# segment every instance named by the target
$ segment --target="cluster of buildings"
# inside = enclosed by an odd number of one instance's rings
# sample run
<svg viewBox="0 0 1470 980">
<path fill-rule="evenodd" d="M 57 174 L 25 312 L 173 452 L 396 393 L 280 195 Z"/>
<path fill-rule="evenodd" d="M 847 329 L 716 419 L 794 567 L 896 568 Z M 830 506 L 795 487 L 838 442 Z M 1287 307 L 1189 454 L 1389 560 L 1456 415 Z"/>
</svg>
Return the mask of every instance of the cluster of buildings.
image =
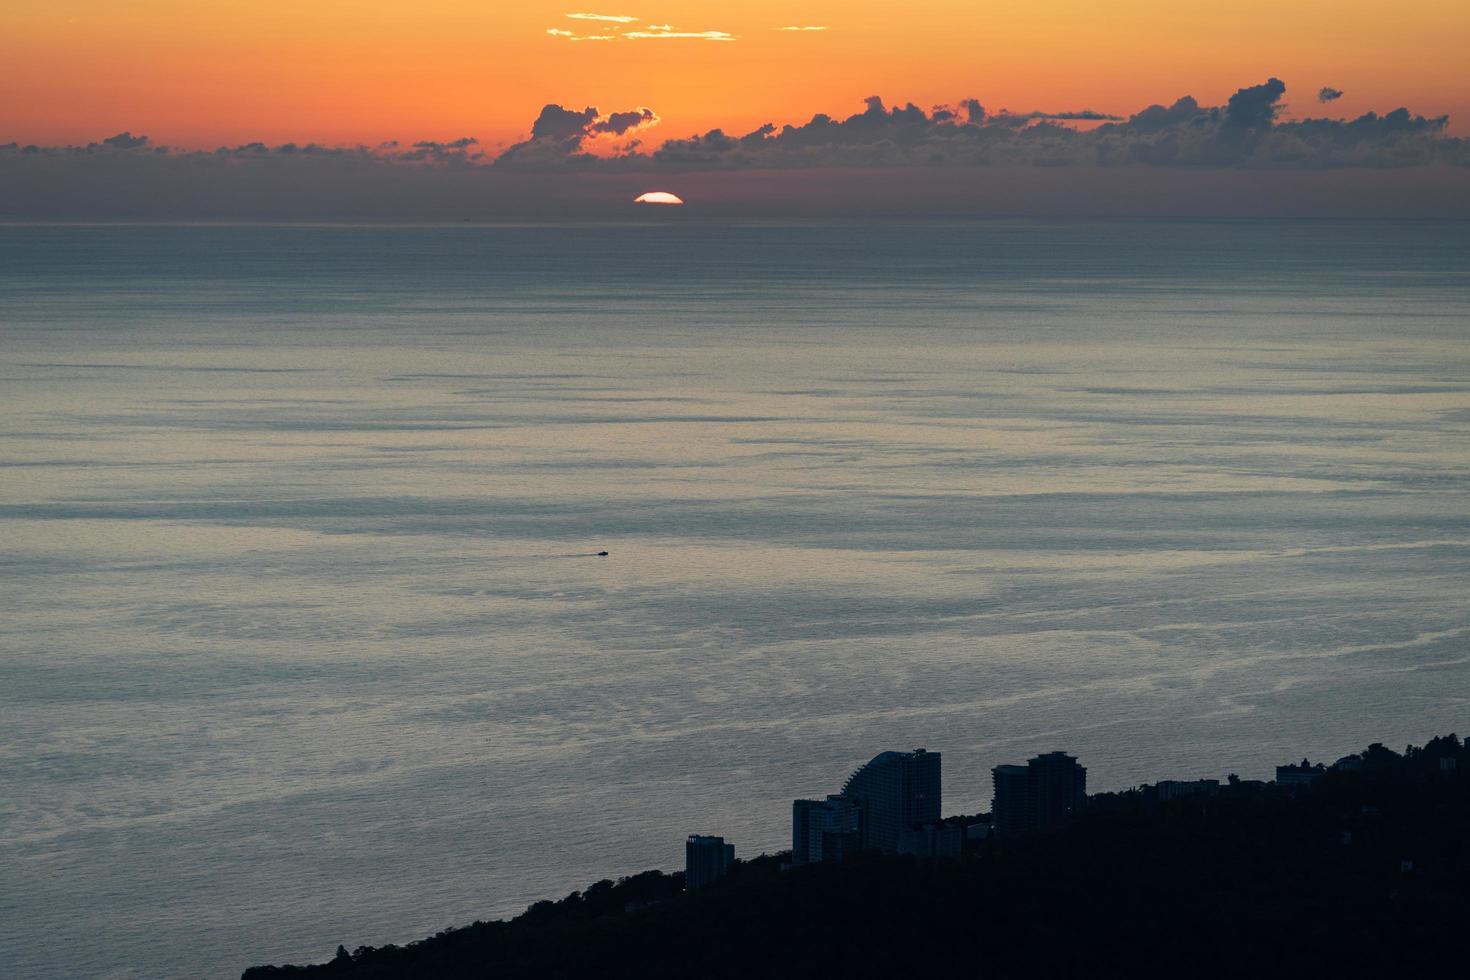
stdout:
<svg viewBox="0 0 1470 980">
<path fill-rule="evenodd" d="M 820 799 L 797 799 L 792 804 L 792 865 L 839 860 L 866 850 L 923 857 L 959 857 L 966 837 L 1014 834 L 1046 826 L 1080 809 L 1085 803 L 1086 770 L 1073 757 L 1057 751 L 1036 757 L 1024 766 L 1011 765 L 995 767 L 992 822 L 969 827 L 942 820 L 942 754 L 919 748 L 908 752 L 884 751 L 850 775 L 839 792 Z M 733 846 L 720 837 L 693 835 L 686 841 L 686 885 L 693 890 L 721 877 L 733 862 Z"/>
<path fill-rule="evenodd" d="M 839 792 L 817 799 L 799 799 L 792 802 L 792 865 L 840 860 L 866 850 L 923 857 L 959 857 L 966 838 L 1009 837 L 1038 830 L 1064 820 L 1087 806 L 1086 770 L 1074 756 L 1058 751 L 1036 755 L 1024 765 L 1006 764 L 992 768 L 993 797 L 989 822 L 982 817 L 972 823 L 942 819 L 941 754 L 920 748 L 908 752 L 884 751 L 850 775 Z M 734 863 L 734 847 L 721 837 L 693 835 L 686 842 L 686 886 L 694 890 L 722 877 Z M 1159 802 L 1221 793 L 1219 780 L 1166 780 L 1142 789 Z M 1276 767 L 1276 784 L 1290 788 L 1309 784 L 1328 768 L 1303 760 L 1301 764 Z M 1359 764 L 1359 756 L 1339 760 L 1334 769 Z M 1231 776 L 1232 786 L 1246 786 Z"/>
<path fill-rule="evenodd" d="M 909 752 L 883 752 L 851 775 L 840 792 L 819 800 L 801 799 L 793 802 L 792 864 L 843 859 L 846 855 L 869 849 L 921 856 L 959 856 L 962 830 L 941 822 L 941 755 L 920 749 Z"/>
</svg>

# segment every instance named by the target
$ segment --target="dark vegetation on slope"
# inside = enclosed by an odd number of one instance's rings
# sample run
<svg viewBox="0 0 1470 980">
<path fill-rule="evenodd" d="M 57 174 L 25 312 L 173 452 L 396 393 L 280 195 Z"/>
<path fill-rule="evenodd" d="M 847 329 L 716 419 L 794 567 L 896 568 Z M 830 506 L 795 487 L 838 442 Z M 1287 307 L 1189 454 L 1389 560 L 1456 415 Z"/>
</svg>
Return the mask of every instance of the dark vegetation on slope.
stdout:
<svg viewBox="0 0 1470 980">
<path fill-rule="evenodd" d="M 1044 832 L 982 844 L 957 861 L 865 855 L 849 862 L 781 870 L 778 856 L 739 862 L 728 878 L 695 894 L 682 893 L 682 876 L 651 871 L 617 882 L 604 881 L 555 903 L 541 901 L 510 922 L 480 922 L 402 947 L 360 948 L 319 966 L 252 967 L 243 980 L 633 976 L 645 977 L 876 976 L 927 970 L 971 976 L 1252 975 L 1466 975 L 1465 931 L 1470 921 L 1470 754 L 1452 734 L 1401 755 L 1381 749 L 1366 753 L 1359 771 L 1331 771 L 1295 794 L 1274 786 L 1231 785 L 1217 797 L 1158 802 L 1139 792 L 1096 796 L 1087 814 Z"/>
</svg>

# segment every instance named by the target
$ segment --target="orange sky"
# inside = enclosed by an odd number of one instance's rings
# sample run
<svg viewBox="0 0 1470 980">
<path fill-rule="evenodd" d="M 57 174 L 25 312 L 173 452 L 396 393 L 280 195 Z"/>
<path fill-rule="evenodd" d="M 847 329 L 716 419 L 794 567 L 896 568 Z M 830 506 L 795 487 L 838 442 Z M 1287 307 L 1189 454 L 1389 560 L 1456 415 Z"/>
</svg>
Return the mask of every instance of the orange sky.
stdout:
<svg viewBox="0 0 1470 980">
<path fill-rule="evenodd" d="M 1231 3 L 1145 0 L 911 0 L 905 3 L 666 0 L 590 4 L 516 0 L 10 0 L 0 7 L 0 142 L 82 143 L 127 129 L 175 146 L 207 148 L 253 140 L 340 144 L 478 136 L 489 146 L 522 138 L 544 102 L 618 110 L 651 105 L 665 121 L 646 135 L 650 142 L 719 126 L 740 133 L 767 121 L 799 123 L 818 110 L 847 115 L 869 94 L 927 105 L 974 95 L 989 109 L 1094 109 L 1122 114 L 1185 94 L 1219 105 L 1237 87 L 1277 75 L 1287 83 L 1290 115 L 1351 115 L 1405 105 L 1426 115 L 1451 114 L 1453 133 L 1470 133 L 1470 3 L 1465 0 L 1235 0 Z M 667 24 L 682 32 L 724 31 L 737 40 L 655 39 L 575 42 L 545 33 L 550 27 L 580 34 L 615 33 L 607 22 L 568 19 L 569 11 L 637 17 L 623 31 Z M 1347 92 L 1329 107 L 1318 106 L 1314 93 L 1325 84 Z M 777 27 L 823 25 L 826 31 L 782 32 Z"/>
</svg>

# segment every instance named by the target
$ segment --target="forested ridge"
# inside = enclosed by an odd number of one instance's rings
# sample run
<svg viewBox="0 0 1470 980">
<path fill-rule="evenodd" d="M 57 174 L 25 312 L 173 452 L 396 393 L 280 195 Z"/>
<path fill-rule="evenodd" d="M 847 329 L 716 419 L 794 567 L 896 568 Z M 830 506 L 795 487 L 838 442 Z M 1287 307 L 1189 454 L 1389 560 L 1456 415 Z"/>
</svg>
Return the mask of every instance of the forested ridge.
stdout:
<svg viewBox="0 0 1470 980">
<path fill-rule="evenodd" d="M 556 902 L 540 902 L 510 921 L 478 922 L 406 946 L 362 947 L 319 965 L 251 967 L 242 980 L 563 977 L 901 976 L 917 969 L 976 976 L 1243 975 L 1411 975 L 1418 972 L 1465 974 L 1464 933 L 1470 917 L 1470 754 L 1453 734 L 1401 754 L 1376 746 L 1357 757 L 1356 767 L 1325 770 L 1310 787 L 1230 783 L 1218 795 L 1161 802 L 1145 790 L 1094 796 L 1087 812 L 1063 824 L 1013 839 L 977 842 L 961 859 L 924 860 L 867 853 L 847 862 L 781 870 L 781 855 L 738 862 L 727 878 L 697 892 L 684 893 L 682 875 L 650 871 L 617 882 L 603 881 Z"/>
</svg>

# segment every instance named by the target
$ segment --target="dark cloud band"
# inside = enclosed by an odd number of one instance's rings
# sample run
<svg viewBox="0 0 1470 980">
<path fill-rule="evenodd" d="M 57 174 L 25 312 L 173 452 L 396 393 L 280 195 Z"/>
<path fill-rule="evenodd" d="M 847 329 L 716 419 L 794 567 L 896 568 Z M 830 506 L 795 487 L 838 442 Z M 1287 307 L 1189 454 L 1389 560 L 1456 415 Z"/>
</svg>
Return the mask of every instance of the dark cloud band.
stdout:
<svg viewBox="0 0 1470 980">
<path fill-rule="evenodd" d="M 842 119 L 819 113 L 802 125 L 764 125 L 739 136 L 717 129 L 667 141 L 650 153 L 633 136 L 661 122 L 654 110 L 644 107 L 604 114 L 592 105 L 579 109 L 548 103 L 533 122 L 529 137 L 496 155 L 483 152 L 475 139 L 351 148 L 290 144 L 270 148 L 258 142 L 213 151 L 212 156 L 245 159 L 279 156 L 357 158 L 380 162 L 492 167 L 520 171 L 575 169 L 615 172 L 669 169 L 780 169 L 826 167 L 1040 166 L 1214 166 L 1317 169 L 1430 165 L 1470 166 L 1470 141 L 1447 135 L 1448 117 L 1425 117 L 1400 108 L 1381 116 L 1371 111 L 1356 118 L 1281 121 L 1286 84 L 1275 77 L 1237 90 L 1223 106 L 1205 106 L 1187 95 L 1168 105 L 1151 105 L 1125 119 L 1092 110 L 988 112 L 976 98 L 925 110 L 911 103 L 888 108 L 878 96 L 868 98 L 862 111 Z M 83 147 L 0 146 L 0 156 L 139 154 L 201 156 L 156 146 L 146 137 L 126 132 Z M 611 152 L 588 153 L 591 140 L 617 138 Z M 1317 98 L 1328 102 L 1342 95 L 1337 89 L 1322 89 Z"/>
</svg>

